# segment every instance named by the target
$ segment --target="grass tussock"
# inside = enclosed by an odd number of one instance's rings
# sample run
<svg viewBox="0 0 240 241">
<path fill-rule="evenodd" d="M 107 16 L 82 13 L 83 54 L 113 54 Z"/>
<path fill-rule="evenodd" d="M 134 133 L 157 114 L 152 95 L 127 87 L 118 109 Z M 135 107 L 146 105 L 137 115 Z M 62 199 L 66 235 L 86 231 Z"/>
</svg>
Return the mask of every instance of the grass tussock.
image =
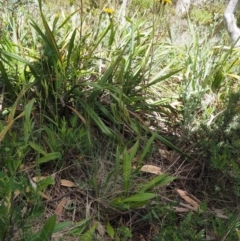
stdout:
<svg viewBox="0 0 240 241">
<path fill-rule="evenodd" d="M 165 1 L 133 1 L 126 6 L 117 1 L 110 5 L 102 1 L 82 1 L 78 4 L 73 1 L 57 1 L 47 2 L 40 0 L 36 1 L 1 2 L 0 90 L 0 240 L 84 240 L 88 241 L 95 240 L 236 240 L 240 239 L 238 198 L 240 194 L 239 165 L 239 50 L 232 47 L 226 31 L 221 28 L 224 2 L 203 7 L 193 6 L 188 16 L 181 17 L 175 15 L 174 6 Z"/>
</svg>

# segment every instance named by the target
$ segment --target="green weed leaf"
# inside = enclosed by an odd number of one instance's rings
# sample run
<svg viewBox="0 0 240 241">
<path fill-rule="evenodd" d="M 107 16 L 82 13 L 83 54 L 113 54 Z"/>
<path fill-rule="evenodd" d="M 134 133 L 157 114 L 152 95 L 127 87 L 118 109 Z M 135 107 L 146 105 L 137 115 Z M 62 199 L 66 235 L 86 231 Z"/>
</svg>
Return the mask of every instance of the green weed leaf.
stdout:
<svg viewBox="0 0 240 241">
<path fill-rule="evenodd" d="M 40 147 L 40 146 L 35 143 L 31 141 L 29 141 L 29 143 L 30 147 L 39 153 L 45 156 L 48 154 Z"/>
<path fill-rule="evenodd" d="M 72 222 L 67 221 L 65 222 L 56 223 L 53 233 L 56 233 L 64 230 L 73 224 L 72 223 Z"/>
<path fill-rule="evenodd" d="M 144 158 L 149 151 L 151 145 L 155 139 L 156 138 L 156 134 L 157 133 L 153 132 L 151 137 L 146 144 L 139 159 L 138 160 L 138 166 L 142 166 L 142 162 Z"/>
<path fill-rule="evenodd" d="M 48 241 L 50 240 L 55 228 L 56 222 L 56 215 L 54 215 L 50 217 L 45 224 L 41 231 L 34 235 L 32 235 L 34 236 L 30 238 L 26 241 Z"/>
<path fill-rule="evenodd" d="M 96 228 L 97 227 L 97 223 L 95 224 L 85 233 L 83 235 L 79 240 L 82 241 L 91 241 L 93 240 L 93 236 Z"/>
<path fill-rule="evenodd" d="M 124 187 L 125 193 L 127 193 L 130 187 L 131 179 L 132 161 L 136 154 L 138 149 L 139 143 L 139 141 L 137 141 L 131 149 L 129 152 L 127 149 L 124 149 L 123 154 L 123 164 L 122 169 L 123 175 Z"/>
<path fill-rule="evenodd" d="M 6 71 L 2 62 L 1 60 L 0 63 L 0 69 L 4 82 L 5 86 L 6 84 L 6 89 L 9 94 L 11 94 L 12 98 L 14 95 L 14 88 L 12 82 L 9 80 L 8 75 Z"/>
<path fill-rule="evenodd" d="M 171 177 L 166 174 L 161 174 L 163 175 L 158 176 L 151 180 L 141 188 L 140 192 L 144 192 L 154 187 L 161 186 L 163 186 L 171 182 L 175 179 L 175 177 Z"/>
<path fill-rule="evenodd" d="M 115 232 L 113 228 L 109 222 L 107 222 L 107 226 L 106 230 L 109 236 L 113 239 L 115 235 Z"/>
<path fill-rule="evenodd" d="M 88 219 L 84 219 L 80 221 L 76 223 L 75 222 L 74 228 L 73 226 L 72 230 L 69 231 L 69 234 L 76 236 L 80 236 L 87 227 L 89 224 L 90 220 Z"/>
<path fill-rule="evenodd" d="M 40 164 L 48 162 L 53 160 L 60 159 L 61 157 L 61 153 L 59 152 L 52 152 L 54 153 L 49 153 L 47 154 L 43 157 L 36 160 L 36 164 Z"/>
<path fill-rule="evenodd" d="M 134 195 L 133 195 L 122 200 L 120 201 L 123 203 L 139 202 L 144 202 L 149 200 L 155 197 L 157 195 L 153 193 L 139 193 Z"/>
<path fill-rule="evenodd" d="M 54 215 L 48 219 L 41 232 L 40 237 L 39 235 L 40 240 L 48 241 L 51 237 L 54 231 L 54 230 L 56 223 L 56 215 Z"/>
</svg>

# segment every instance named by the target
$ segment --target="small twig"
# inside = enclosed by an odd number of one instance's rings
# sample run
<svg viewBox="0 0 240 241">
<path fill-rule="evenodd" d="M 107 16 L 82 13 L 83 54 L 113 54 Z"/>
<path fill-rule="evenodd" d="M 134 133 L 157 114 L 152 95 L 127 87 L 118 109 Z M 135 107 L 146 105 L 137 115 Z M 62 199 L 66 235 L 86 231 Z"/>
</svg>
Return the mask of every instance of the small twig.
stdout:
<svg viewBox="0 0 240 241">
<path fill-rule="evenodd" d="M 56 202 L 67 196 L 71 196 L 69 195 L 76 193 L 76 190 L 72 190 L 74 191 L 70 191 L 59 196 L 59 197 L 52 199 L 43 201 L 42 203 L 49 203 Z"/>
</svg>

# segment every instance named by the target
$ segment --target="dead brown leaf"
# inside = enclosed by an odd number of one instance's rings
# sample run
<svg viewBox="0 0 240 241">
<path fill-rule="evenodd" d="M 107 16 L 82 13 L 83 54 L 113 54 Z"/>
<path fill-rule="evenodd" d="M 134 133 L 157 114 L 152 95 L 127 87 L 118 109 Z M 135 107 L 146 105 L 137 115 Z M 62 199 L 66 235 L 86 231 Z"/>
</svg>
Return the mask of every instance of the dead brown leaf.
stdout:
<svg viewBox="0 0 240 241">
<path fill-rule="evenodd" d="M 180 213 L 189 212 L 189 209 L 188 208 L 180 207 L 175 207 L 175 209 L 174 207 L 175 211 Z"/>
<path fill-rule="evenodd" d="M 141 239 L 138 241 L 146 241 L 146 240 L 142 234 L 140 234 L 139 238 Z"/>
<path fill-rule="evenodd" d="M 55 209 L 54 213 L 60 216 L 62 215 L 63 209 L 67 202 L 68 202 L 67 198 L 63 198 L 57 206 L 56 211 Z"/>
<path fill-rule="evenodd" d="M 180 207 L 182 207 L 186 208 L 190 211 L 195 211 L 196 213 L 199 209 L 200 208 L 194 207 L 192 205 L 181 202 L 179 203 Z"/>
<path fill-rule="evenodd" d="M 94 220 L 94 224 L 96 222 L 97 223 L 97 227 L 96 228 L 98 232 L 101 237 L 104 237 L 104 235 L 106 231 L 105 227 L 99 222 L 95 221 Z"/>
<path fill-rule="evenodd" d="M 73 182 L 65 179 L 61 179 L 60 182 L 61 186 L 68 187 L 76 187 L 77 185 Z"/>
<path fill-rule="evenodd" d="M 48 195 L 40 191 L 39 194 L 40 196 L 47 200 L 51 200 L 51 197 Z"/>
<path fill-rule="evenodd" d="M 216 240 L 214 241 L 218 240 L 214 233 L 210 233 L 206 232 L 206 234 L 205 239 L 208 240 L 214 240 L 212 241 Z"/>
<path fill-rule="evenodd" d="M 200 204 L 199 200 L 193 196 L 187 193 L 187 192 L 180 189 L 176 189 L 177 192 L 181 197 L 183 199 L 188 203 L 194 207 L 195 208 L 199 208 Z"/>
<path fill-rule="evenodd" d="M 213 210 L 217 217 L 224 219 L 228 219 L 228 218 L 225 214 L 224 216 L 224 211 L 220 209 L 215 209 Z"/>
<path fill-rule="evenodd" d="M 13 198 L 15 201 L 16 197 L 18 197 L 20 193 L 20 192 L 21 191 L 17 190 L 14 192 L 14 198 Z"/>
<path fill-rule="evenodd" d="M 161 168 L 153 165 L 145 165 L 140 169 L 143 173 L 144 172 L 155 174 L 160 175 L 162 174 Z"/>
<path fill-rule="evenodd" d="M 181 156 L 180 154 L 175 151 L 171 150 L 172 151 L 168 151 L 165 149 L 159 149 L 159 153 L 161 154 L 161 157 L 165 159 L 171 163 L 176 162 Z"/>
</svg>

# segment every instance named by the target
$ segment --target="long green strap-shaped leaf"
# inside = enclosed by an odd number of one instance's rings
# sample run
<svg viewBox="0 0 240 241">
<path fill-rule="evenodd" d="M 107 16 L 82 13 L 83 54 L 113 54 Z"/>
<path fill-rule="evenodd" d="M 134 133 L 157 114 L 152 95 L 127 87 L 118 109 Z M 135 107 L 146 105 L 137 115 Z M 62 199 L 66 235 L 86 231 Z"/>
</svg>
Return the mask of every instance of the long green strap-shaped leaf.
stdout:
<svg viewBox="0 0 240 241">
<path fill-rule="evenodd" d="M 111 24 L 109 24 L 107 28 L 106 27 L 104 31 L 96 41 L 92 48 L 90 54 L 89 52 L 89 56 L 93 56 L 94 51 L 96 50 L 102 40 L 106 35 L 110 29 L 111 28 Z"/>
<path fill-rule="evenodd" d="M 147 201 L 157 196 L 155 195 L 157 194 L 151 193 L 139 193 L 135 194 L 120 201 L 123 203 L 136 202 L 142 202 Z"/>
<path fill-rule="evenodd" d="M 151 137 L 145 145 L 141 155 L 138 160 L 138 166 L 141 166 L 142 164 L 142 162 L 144 158 L 149 151 L 150 147 L 152 143 L 155 139 L 156 137 L 156 133 L 153 132 Z"/>
<path fill-rule="evenodd" d="M 72 34 L 69 44 L 68 48 L 67 63 L 67 68 L 69 65 L 70 59 L 72 52 L 74 48 L 74 42 L 76 35 L 76 29 L 75 29 Z"/>
<path fill-rule="evenodd" d="M 49 153 L 42 157 L 36 160 L 36 164 L 40 164 L 48 162 L 53 160 L 60 159 L 61 157 L 61 153 L 59 152 L 51 152 L 53 153 Z"/>
<path fill-rule="evenodd" d="M 148 190 L 154 187 L 161 186 L 163 186 L 169 183 L 175 179 L 175 177 L 168 176 L 167 174 L 163 174 L 161 175 L 160 175 L 156 177 L 151 180 L 141 188 L 140 192 L 144 192 L 143 193 Z"/>
<path fill-rule="evenodd" d="M 20 93 L 18 96 L 18 97 L 15 102 L 11 109 L 11 111 L 8 117 L 8 122 L 12 122 L 14 118 L 15 114 L 18 104 L 19 101 L 30 88 L 35 85 L 34 81 L 33 83 L 28 84 Z"/>
<path fill-rule="evenodd" d="M 143 206 L 147 204 L 149 200 L 150 200 L 157 196 L 156 195 L 155 193 L 136 193 L 138 194 L 133 194 L 132 196 L 122 199 L 121 197 L 117 197 L 117 198 L 110 202 L 110 205 L 114 206 L 116 208 L 124 210 L 125 209 L 132 209 Z"/>
<path fill-rule="evenodd" d="M 43 155 L 47 155 L 47 154 L 40 146 L 35 143 L 31 141 L 29 141 L 29 146 L 39 153 Z"/>
<path fill-rule="evenodd" d="M 57 221 L 56 215 L 54 215 L 48 219 L 44 226 L 42 230 L 39 238 L 41 239 L 39 240 L 50 240 L 54 230 L 56 223 L 56 219 Z"/>
<path fill-rule="evenodd" d="M 129 158 L 128 150 L 126 148 L 123 153 L 123 163 L 122 167 L 123 177 L 123 184 L 125 193 L 127 194 L 128 191 L 130 187 L 131 179 L 132 162 L 132 160 L 133 159 Z"/>
<path fill-rule="evenodd" d="M 10 113 L 8 117 L 8 123 L 0 133 L 0 141 L 2 141 L 2 140 L 6 134 L 10 129 L 16 120 L 24 116 L 25 115 L 25 111 L 21 112 L 16 118 L 14 118 L 19 101 L 23 96 L 35 83 L 31 83 L 23 89 L 18 96 L 18 97 L 15 102 L 11 109 Z"/>
<path fill-rule="evenodd" d="M 131 148 L 130 152 L 126 149 L 124 149 L 123 158 L 123 173 L 124 189 L 125 193 L 127 193 L 130 187 L 131 181 L 132 162 L 136 154 L 138 149 L 139 143 L 138 139 L 132 148 Z"/>
<path fill-rule="evenodd" d="M 11 128 L 15 121 L 20 118 L 24 116 L 25 114 L 24 110 L 23 112 L 18 115 L 15 119 L 8 121 L 7 127 L 6 125 L 4 128 L 0 133 L 0 142 L 2 141 L 4 137 Z"/>
<path fill-rule="evenodd" d="M 29 61 L 22 57 L 17 54 L 9 52 L 2 50 L 0 50 L 0 53 L 11 58 L 16 60 L 25 64 L 30 68 L 32 73 L 37 80 L 38 77 L 38 72 L 34 66 Z"/>
<path fill-rule="evenodd" d="M 95 225 L 94 223 L 92 227 L 91 225 L 91 228 L 86 232 L 85 232 L 79 240 L 80 241 L 91 241 L 95 239 L 93 239 L 94 233 L 98 224 L 96 222 Z"/>
<path fill-rule="evenodd" d="M 31 119 L 31 115 L 34 103 L 35 103 L 35 99 L 34 98 L 28 102 L 24 108 L 25 113 L 24 124 L 24 135 L 25 137 L 31 133 L 32 131 L 32 127 L 31 125 L 32 123 Z"/>
<path fill-rule="evenodd" d="M 52 234 L 53 234 L 56 223 L 56 215 L 54 215 L 50 217 L 45 224 L 41 231 L 39 231 L 39 232 L 28 239 L 26 240 L 29 241 L 47 241 L 51 239 Z"/>
<path fill-rule="evenodd" d="M 129 43 L 127 43 L 120 54 L 118 56 L 114 62 L 114 63 L 111 64 L 104 73 L 100 80 L 98 81 L 98 85 L 103 86 L 108 83 L 109 78 L 114 72 L 118 66 L 118 65 L 121 61 L 122 57 L 124 54 L 126 48 L 128 44 Z M 89 98 L 90 101 L 92 101 L 96 99 L 98 97 L 102 90 L 101 89 L 99 90 L 100 89 L 93 91 Z"/>
<path fill-rule="evenodd" d="M 44 16 L 42 9 L 42 0 L 38 0 L 39 6 L 41 17 L 46 33 L 47 39 L 48 37 L 48 42 L 52 50 L 53 51 L 60 62 L 61 64 L 62 62 L 61 55 L 58 47 L 52 32 L 50 29 L 48 24 Z"/>
<path fill-rule="evenodd" d="M 193 158 L 182 151 L 177 147 L 165 138 L 158 134 L 156 134 L 156 139 L 157 139 L 163 143 L 167 146 L 181 154 L 191 159 Z"/>
<path fill-rule="evenodd" d="M 177 73 L 181 71 L 183 69 L 179 69 L 179 70 L 174 71 L 170 73 L 160 77 L 156 79 L 155 79 L 149 83 L 143 86 L 136 91 L 136 93 L 141 91 L 159 82 L 167 79 Z"/>
<path fill-rule="evenodd" d="M 102 132 L 103 133 L 108 136 L 112 136 L 113 134 L 109 128 L 105 125 L 101 119 L 93 109 L 91 106 L 86 103 L 85 103 L 81 101 L 80 102 L 80 103 L 85 110 L 88 114 L 91 119 L 99 128 Z"/>
<path fill-rule="evenodd" d="M 65 24 L 69 23 L 69 21 L 73 15 L 74 15 L 79 12 L 79 9 L 76 10 L 66 17 L 62 23 L 58 26 L 58 30 L 60 30 Z"/>
<path fill-rule="evenodd" d="M 12 95 L 14 93 L 14 89 L 12 84 L 8 77 L 8 76 L 6 72 L 3 64 L 1 60 L 0 63 L 0 71 L 1 71 L 4 82 L 5 86 L 6 84 L 6 89 L 8 93 Z"/>
</svg>

